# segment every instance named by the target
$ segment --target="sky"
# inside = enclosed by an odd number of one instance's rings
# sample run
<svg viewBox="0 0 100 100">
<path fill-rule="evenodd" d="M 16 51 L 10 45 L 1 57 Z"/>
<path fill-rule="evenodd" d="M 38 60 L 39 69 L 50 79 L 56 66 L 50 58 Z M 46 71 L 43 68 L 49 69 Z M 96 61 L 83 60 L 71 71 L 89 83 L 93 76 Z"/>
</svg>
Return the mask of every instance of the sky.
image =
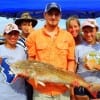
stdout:
<svg viewBox="0 0 100 100">
<path fill-rule="evenodd" d="M 9 23 L 14 22 L 14 20 L 12 18 L 0 17 L 0 34 L 1 36 L 4 30 L 5 25 L 7 25 Z M 42 19 L 40 20 L 38 20 L 38 24 L 36 25 L 35 29 L 40 28 L 44 25 L 45 21 Z M 65 22 L 66 24 L 66 20 L 62 19 L 61 19 L 59 23 L 59 26 L 64 29 L 66 29 Z M 100 26 L 100 18 L 96 18 L 96 20 L 99 26 Z M 81 23 L 86 19 L 79 19 Z"/>
<path fill-rule="evenodd" d="M 5 24 L 6 26 L 9 22 L 10 23 L 15 21 L 11 18 L 0 17 L 0 34 L 2 34 L 4 30 Z M 40 28 L 44 25 L 45 21 L 42 19 L 37 21 L 39 22 L 38 23 L 35 27 L 35 29 Z M 59 23 L 59 26 L 64 29 L 65 29 L 65 20 L 61 19 Z"/>
</svg>

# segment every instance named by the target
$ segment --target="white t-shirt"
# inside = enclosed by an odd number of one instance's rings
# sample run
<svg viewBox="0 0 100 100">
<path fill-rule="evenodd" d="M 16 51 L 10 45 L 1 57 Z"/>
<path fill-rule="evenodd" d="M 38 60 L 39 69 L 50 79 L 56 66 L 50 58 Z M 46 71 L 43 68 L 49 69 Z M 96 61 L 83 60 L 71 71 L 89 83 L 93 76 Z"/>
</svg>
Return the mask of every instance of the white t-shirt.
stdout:
<svg viewBox="0 0 100 100">
<path fill-rule="evenodd" d="M 14 83 L 10 84 L 9 84 L 5 81 L 6 79 L 3 73 L 1 71 L 0 73 L 0 100 L 26 100 L 26 99 L 25 84 L 23 79 L 22 78 L 18 78 Z M 26 55 L 24 49 L 20 47 L 16 47 L 16 49 L 10 49 L 5 47 L 5 45 L 0 45 L 0 57 L 7 58 L 9 64 L 11 64 L 15 62 L 20 60 L 24 60 L 26 59 Z"/>
<path fill-rule="evenodd" d="M 85 61 L 84 63 L 84 58 L 86 57 L 90 57 L 91 60 L 91 56 L 89 56 L 91 53 L 93 58 L 94 56 L 94 59 L 98 59 L 99 61 L 97 62 L 100 62 L 100 44 L 98 43 L 97 43 L 94 45 L 90 45 L 85 42 L 84 43 L 77 46 L 76 47 L 75 54 L 76 52 L 76 61 L 78 64 L 78 66 L 77 73 L 83 77 L 86 81 L 94 83 L 100 83 L 100 71 L 92 71 L 87 69 L 84 65 Z"/>
</svg>

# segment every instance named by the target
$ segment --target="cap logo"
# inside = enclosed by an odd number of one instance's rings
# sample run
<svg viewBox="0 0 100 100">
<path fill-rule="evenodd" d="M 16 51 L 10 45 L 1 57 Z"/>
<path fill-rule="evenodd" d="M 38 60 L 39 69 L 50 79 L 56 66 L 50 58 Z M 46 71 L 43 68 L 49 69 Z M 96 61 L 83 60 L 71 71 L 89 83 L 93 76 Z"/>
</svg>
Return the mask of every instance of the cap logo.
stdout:
<svg viewBox="0 0 100 100">
<path fill-rule="evenodd" d="M 88 21 L 92 24 L 95 25 L 95 22 L 93 21 Z"/>
<path fill-rule="evenodd" d="M 28 15 L 25 15 L 23 16 L 28 18 Z"/>
<path fill-rule="evenodd" d="M 48 4 L 47 3 L 45 10 L 45 12 L 47 12 L 51 10 L 52 8 L 56 8 L 57 9 L 61 12 L 60 4 L 59 6 L 57 3 L 53 2 Z"/>
<path fill-rule="evenodd" d="M 52 3 L 51 7 L 59 7 L 54 3 Z"/>
<path fill-rule="evenodd" d="M 14 28 L 15 27 L 11 24 L 8 24 L 8 30 L 13 30 Z"/>
</svg>

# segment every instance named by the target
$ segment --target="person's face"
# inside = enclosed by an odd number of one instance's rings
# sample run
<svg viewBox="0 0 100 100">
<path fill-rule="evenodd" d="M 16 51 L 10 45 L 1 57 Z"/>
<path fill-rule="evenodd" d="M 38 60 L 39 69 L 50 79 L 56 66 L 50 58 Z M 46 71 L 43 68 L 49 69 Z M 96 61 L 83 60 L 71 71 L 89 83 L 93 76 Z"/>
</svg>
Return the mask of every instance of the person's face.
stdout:
<svg viewBox="0 0 100 100">
<path fill-rule="evenodd" d="M 56 26 L 58 26 L 59 21 L 61 17 L 61 13 L 56 9 L 51 9 L 50 11 L 45 13 L 44 16 L 46 20 L 46 24 L 53 27 Z"/>
<path fill-rule="evenodd" d="M 7 44 L 12 45 L 14 45 L 15 46 L 17 42 L 19 36 L 19 32 L 15 31 L 13 31 L 7 34 L 4 34 L 5 39 Z"/>
<path fill-rule="evenodd" d="M 29 34 L 29 32 L 32 28 L 32 22 L 27 21 L 23 21 L 20 26 L 20 28 L 22 32 L 22 33 L 26 35 L 27 34 Z"/>
<path fill-rule="evenodd" d="M 88 27 L 89 26 L 83 28 L 83 30 L 84 38 L 87 42 L 91 44 L 95 42 L 96 40 L 96 35 L 97 29 L 96 28 Z"/>
<path fill-rule="evenodd" d="M 77 21 L 75 20 L 71 20 L 69 23 L 68 30 L 72 35 L 73 37 L 77 37 L 77 35 L 78 35 L 80 31 L 80 27 Z"/>
</svg>

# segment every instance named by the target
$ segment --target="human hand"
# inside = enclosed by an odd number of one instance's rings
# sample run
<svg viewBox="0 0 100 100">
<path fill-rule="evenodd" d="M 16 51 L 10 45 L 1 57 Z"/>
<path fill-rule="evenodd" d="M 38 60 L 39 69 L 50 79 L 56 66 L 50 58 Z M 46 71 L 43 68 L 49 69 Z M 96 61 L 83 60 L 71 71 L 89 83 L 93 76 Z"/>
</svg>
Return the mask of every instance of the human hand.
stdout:
<svg viewBox="0 0 100 100">
<path fill-rule="evenodd" d="M 100 84 L 98 83 L 91 83 L 91 88 L 90 86 L 91 91 L 100 91 Z"/>
<path fill-rule="evenodd" d="M 100 63 L 99 65 L 95 65 L 94 67 L 96 70 L 100 70 Z"/>
<path fill-rule="evenodd" d="M 0 57 L 0 65 L 2 62 L 2 57 Z"/>
<path fill-rule="evenodd" d="M 29 79 L 29 78 L 28 74 L 24 73 L 20 74 L 18 74 L 17 77 L 20 77 L 25 79 Z"/>
<path fill-rule="evenodd" d="M 25 79 L 28 80 L 29 79 L 28 75 L 24 74 L 19 74 L 15 76 L 12 82 L 13 83 L 20 77 Z"/>
<path fill-rule="evenodd" d="M 74 80 L 71 85 L 74 87 L 79 87 L 80 85 L 78 81 L 76 80 Z"/>
</svg>

